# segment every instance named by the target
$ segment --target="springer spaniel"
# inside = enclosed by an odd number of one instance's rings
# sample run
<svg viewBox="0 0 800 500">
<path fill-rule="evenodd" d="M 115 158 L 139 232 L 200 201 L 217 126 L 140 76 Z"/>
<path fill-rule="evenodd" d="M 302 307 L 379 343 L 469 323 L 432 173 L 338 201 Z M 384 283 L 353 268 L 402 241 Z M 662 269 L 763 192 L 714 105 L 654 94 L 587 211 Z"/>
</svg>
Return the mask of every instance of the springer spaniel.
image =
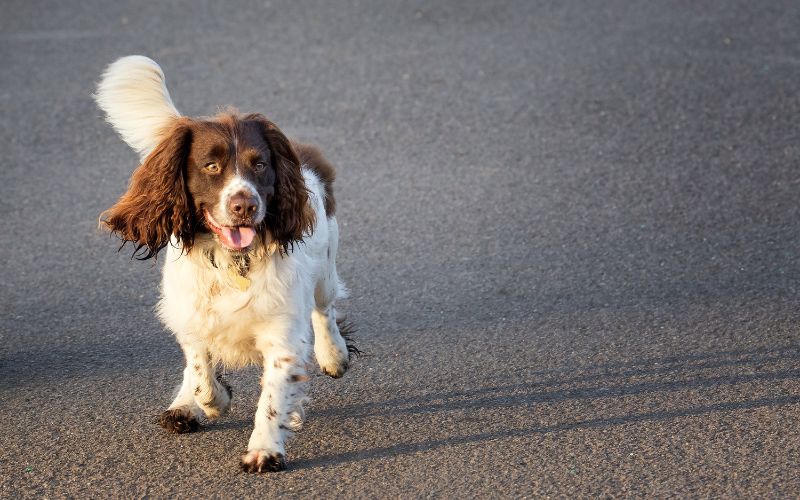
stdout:
<svg viewBox="0 0 800 500">
<path fill-rule="evenodd" d="M 162 427 L 177 433 L 197 431 L 201 417 L 213 420 L 225 414 L 231 404 L 231 390 L 217 371 L 216 366 L 239 367 L 255 363 L 263 367 L 262 389 L 246 454 L 241 459 L 241 466 L 247 473 L 285 470 L 285 440 L 302 426 L 303 404 L 311 347 L 322 371 L 337 379 L 348 369 L 350 353 L 358 351 L 345 341 L 345 327 L 338 322 L 334 302 L 347 294 L 336 270 L 338 231 L 333 193 L 334 170 L 315 147 L 289 140 L 276 125 L 259 114 L 224 113 L 211 118 L 181 117 L 169 95 L 162 70 L 154 61 L 142 56 L 129 56 L 112 63 L 101 78 L 95 98 L 110 124 L 140 156 L 142 163 L 133 173 L 127 192 L 101 216 L 103 226 L 134 246 L 134 257 L 148 260 L 166 248 L 158 316 L 175 335 L 185 355 L 186 365 L 178 394 L 160 419 Z"/>
</svg>

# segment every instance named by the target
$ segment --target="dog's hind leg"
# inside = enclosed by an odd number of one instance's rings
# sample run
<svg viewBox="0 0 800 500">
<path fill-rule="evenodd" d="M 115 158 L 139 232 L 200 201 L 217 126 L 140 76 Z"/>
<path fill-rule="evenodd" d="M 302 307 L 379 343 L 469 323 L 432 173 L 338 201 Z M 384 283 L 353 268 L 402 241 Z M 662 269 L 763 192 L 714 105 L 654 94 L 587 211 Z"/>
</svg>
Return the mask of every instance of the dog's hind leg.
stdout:
<svg viewBox="0 0 800 500">
<path fill-rule="evenodd" d="M 346 289 L 340 281 L 337 273 L 335 260 L 338 248 L 338 226 L 334 216 L 327 220 L 329 237 L 327 257 L 323 272 L 315 287 L 315 306 L 311 317 L 314 334 L 314 350 L 317 361 L 322 371 L 332 377 L 337 378 L 343 376 L 349 366 L 349 354 L 348 346 L 340 331 L 336 315 L 335 300 L 346 296 Z"/>
</svg>

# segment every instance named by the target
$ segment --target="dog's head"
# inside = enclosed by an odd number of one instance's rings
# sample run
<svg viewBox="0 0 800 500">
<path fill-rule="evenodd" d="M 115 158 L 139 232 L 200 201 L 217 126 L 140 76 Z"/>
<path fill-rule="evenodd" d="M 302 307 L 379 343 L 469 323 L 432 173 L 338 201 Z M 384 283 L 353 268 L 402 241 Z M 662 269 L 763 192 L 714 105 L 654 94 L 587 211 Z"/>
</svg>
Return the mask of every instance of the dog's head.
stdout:
<svg viewBox="0 0 800 500">
<path fill-rule="evenodd" d="M 258 237 L 262 244 L 276 243 L 284 252 L 313 225 L 313 213 L 308 206 L 306 190 L 297 156 L 290 142 L 277 126 L 262 116 L 255 114 L 241 116 L 230 113 L 207 119 L 176 118 L 159 136 L 161 140 L 133 173 L 128 190 L 117 203 L 103 214 L 103 224 L 126 242 L 133 242 L 137 258 L 146 259 L 154 256 L 175 238 L 184 251 L 190 251 L 198 234 L 209 233 L 222 246 L 231 252 L 245 252 L 253 247 Z"/>
</svg>

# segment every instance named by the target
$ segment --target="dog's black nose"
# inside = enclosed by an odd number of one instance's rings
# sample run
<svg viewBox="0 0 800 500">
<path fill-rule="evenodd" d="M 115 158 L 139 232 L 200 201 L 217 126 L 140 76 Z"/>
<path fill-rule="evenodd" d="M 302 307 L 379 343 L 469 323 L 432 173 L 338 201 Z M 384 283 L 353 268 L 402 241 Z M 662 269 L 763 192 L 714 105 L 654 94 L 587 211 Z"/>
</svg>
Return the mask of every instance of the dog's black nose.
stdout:
<svg viewBox="0 0 800 500">
<path fill-rule="evenodd" d="M 240 191 L 230 198 L 229 203 L 229 210 L 231 214 L 241 217 L 247 217 L 251 216 L 256 212 L 258 205 L 258 201 L 256 197 Z"/>
</svg>

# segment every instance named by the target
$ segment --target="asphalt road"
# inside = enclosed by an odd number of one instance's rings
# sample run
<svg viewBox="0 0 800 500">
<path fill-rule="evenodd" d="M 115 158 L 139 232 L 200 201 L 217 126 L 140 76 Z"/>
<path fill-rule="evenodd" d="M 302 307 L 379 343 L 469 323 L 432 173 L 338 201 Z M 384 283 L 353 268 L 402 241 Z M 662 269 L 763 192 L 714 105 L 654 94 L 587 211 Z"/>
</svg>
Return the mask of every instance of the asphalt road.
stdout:
<svg viewBox="0 0 800 500">
<path fill-rule="evenodd" d="M 0 8 L 0 219 L 2 274 L 0 292 L 0 496 L 385 497 L 693 496 L 797 497 L 800 493 L 800 212 L 797 193 L 800 188 L 800 6 L 791 1 L 620 2 L 227 2 L 53 2 L 6 0 Z M 89 96 L 102 69 L 119 56 L 146 53 L 163 64 L 177 107 L 188 114 L 211 114 L 224 104 L 265 113 L 293 136 L 319 144 L 339 168 L 340 271 L 354 293 L 342 307 L 358 325 L 362 356 L 343 380 L 314 377 L 307 426 L 289 445 L 289 471 L 261 476 L 240 473 L 237 461 L 246 446 L 256 402 L 258 373 L 251 369 L 229 375 L 235 395 L 230 415 L 195 435 L 168 435 L 154 423 L 181 377 L 180 348 L 154 317 L 159 266 L 133 261 L 96 227 L 97 216 L 123 192 L 137 158 L 104 123 Z"/>
</svg>

